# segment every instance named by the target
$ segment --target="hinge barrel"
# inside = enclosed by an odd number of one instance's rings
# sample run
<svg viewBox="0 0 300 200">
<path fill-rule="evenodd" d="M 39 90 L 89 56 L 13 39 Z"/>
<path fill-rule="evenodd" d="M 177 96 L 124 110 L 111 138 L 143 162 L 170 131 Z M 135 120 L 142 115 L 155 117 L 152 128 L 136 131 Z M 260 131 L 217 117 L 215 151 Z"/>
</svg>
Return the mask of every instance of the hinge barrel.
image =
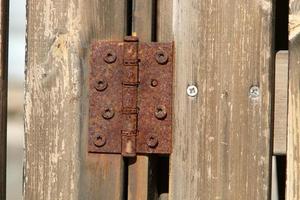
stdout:
<svg viewBox="0 0 300 200">
<path fill-rule="evenodd" d="M 123 71 L 122 90 L 122 102 L 123 128 L 121 132 L 122 136 L 121 147 L 122 155 L 125 157 L 132 157 L 136 156 L 136 140 L 138 120 L 137 106 L 138 90 L 138 38 L 131 36 L 129 36 L 124 39 L 123 56 L 124 56 L 123 61 L 123 68 L 122 73 Z"/>
</svg>

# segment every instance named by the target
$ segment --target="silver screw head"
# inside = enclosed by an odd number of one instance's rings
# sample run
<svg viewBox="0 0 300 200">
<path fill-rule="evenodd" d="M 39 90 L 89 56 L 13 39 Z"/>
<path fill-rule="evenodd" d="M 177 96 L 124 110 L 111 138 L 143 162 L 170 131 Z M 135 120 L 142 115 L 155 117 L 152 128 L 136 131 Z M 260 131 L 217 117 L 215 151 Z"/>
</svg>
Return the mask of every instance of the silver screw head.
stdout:
<svg viewBox="0 0 300 200">
<path fill-rule="evenodd" d="M 187 95 L 191 97 L 194 97 L 198 94 L 198 90 L 196 86 L 194 85 L 189 85 L 187 88 Z"/>
<path fill-rule="evenodd" d="M 258 98 L 260 95 L 260 88 L 257 86 L 252 86 L 249 91 L 249 96 L 252 98 Z"/>
</svg>

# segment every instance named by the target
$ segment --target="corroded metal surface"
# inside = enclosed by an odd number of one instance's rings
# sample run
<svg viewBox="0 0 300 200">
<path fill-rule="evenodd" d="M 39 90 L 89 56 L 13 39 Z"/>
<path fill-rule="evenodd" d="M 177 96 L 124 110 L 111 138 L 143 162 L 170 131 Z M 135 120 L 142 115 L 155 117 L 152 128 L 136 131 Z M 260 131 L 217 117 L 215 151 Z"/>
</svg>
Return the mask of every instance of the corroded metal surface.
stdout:
<svg viewBox="0 0 300 200">
<path fill-rule="evenodd" d="M 119 42 L 99 41 L 94 43 L 92 47 L 91 64 L 89 83 L 90 92 L 89 97 L 90 104 L 89 115 L 89 152 L 106 153 L 122 153 L 123 156 L 134 156 L 138 153 L 146 154 L 148 153 L 167 154 L 171 153 L 172 123 L 172 93 L 173 43 L 139 43 L 137 37 L 126 37 L 124 42 Z"/>
<path fill-rule="evenodd" d="M 137 137 L 138 153 L 158 153 L 167 154 L 171 152 L 172 136 L 172 78 L 173 54 L 172 56 L 173 48 L 173 43 L 141 43 L 139 47 L 139 57 L 140 61 L 139 66 L 139 76 L 140 80 L 139 89 L 139 98 L 138 105 L 139 109 L 138 127 L 139 133 Z M 157 144 L 151 146 L 156 140 Z M 164 53 L 164 56 L 159 54 Z"/>
</svg>

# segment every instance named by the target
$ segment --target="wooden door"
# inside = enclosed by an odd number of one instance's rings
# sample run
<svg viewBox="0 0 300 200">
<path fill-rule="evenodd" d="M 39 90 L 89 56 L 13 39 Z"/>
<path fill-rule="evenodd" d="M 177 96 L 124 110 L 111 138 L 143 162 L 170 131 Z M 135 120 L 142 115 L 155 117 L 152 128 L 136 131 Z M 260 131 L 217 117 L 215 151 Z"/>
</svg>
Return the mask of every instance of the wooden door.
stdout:
<svg viewBox="0 0 300 200">
<path fill-rule="evenodd" d="M 191 0 L 187 1 L 169 0 L 43 0 L 27 0 L 28 13 L 27 36 L 26 98 L 25 113 L 26 151 L 24 195 L 26 200 L 45 199 L 66 199 L 137 200 L 158 199 L 181 200 L 207 199 L 238 200 L 269 199 L 270 195 L 272 106 L 273 57 L 273 1 L 269 0 L 246 1 L 232 0 Z M 88 99 L 88 73 L 90 43 L 95 40 L 122 40 L 124 35 L 136 34 L 143 41 L 174 41 L 175 51 L 173 118 L 173 153 L 168 157 L 138 155 L 136 160 L 123 159 L 120 155 L 104 154 L 88 154 L 87 149 Z M 198 88 L 198 94 L 193 97 L 187 95 L 187 87 L 192 85 Z"/>
</svg>

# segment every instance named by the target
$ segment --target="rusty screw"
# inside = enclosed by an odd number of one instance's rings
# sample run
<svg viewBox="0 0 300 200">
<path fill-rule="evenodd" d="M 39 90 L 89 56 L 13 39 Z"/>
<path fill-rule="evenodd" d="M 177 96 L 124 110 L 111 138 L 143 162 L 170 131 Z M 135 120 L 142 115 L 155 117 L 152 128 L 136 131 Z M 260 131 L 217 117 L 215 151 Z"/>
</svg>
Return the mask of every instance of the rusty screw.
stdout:
<svg viewBox="0 0 300 200">
<path fill-rule="evenodd" d="M 114 50 L 110 49 L 109 49 L 105 52 L 104 56 L 104 60 L 105 62 L 110 64 L 116 61 L 117 58 L 116 53 Z"/>
<path fill-rule="evenodd" d="M 106 89 L 108 85 L 107 81 L 103 80 L 96 80 L 94 86 L 96 90 L 100 91 L 104 91 Z"/>
<path fill-rule="evenodd" d="M 98 133 L 98 134 L 95 135 L 94 141 L 94 145 L 98 147 L 101 147 L 105 145 L 106 143 L 106 137 L 103 135 Z"/>
<path fill-rule="evenodd" d="M 168 61 L 168 56 L 166 52 L 162 50 L 158 50 L 155 55 L 155 56 L 157 63 L 162 64 L 166 64 Z"/>
<path fill-rule="evenodd" d="M 152 87 L 156 87 L 158 85 L 158 81 L 154 79 L 151 80 L 151 85 Z"/>
<path fill-rule="evenodd" d="M 114 117 L 114 110 L 111 108 L 107 108 L 103 111 L 102 116 L 103 118 L 107 120 L 108 120 Z"/>
<path fill-rule="evenodd" d="M 152 136 L 148 137 L 147 141 L 147 145 L 151 148 L 155 148 L 158 144 L 158 139 L 154 136 L 150 135 Z"/>
<path fill-rule="evenodd" d="M 155 117 L 160 120 L 161 120 L 165 119 L 167 115 L 166 108 L 165 106 L 160 105 L 158 106 L 157 107 L 155 113 Z"/>
</svg>

